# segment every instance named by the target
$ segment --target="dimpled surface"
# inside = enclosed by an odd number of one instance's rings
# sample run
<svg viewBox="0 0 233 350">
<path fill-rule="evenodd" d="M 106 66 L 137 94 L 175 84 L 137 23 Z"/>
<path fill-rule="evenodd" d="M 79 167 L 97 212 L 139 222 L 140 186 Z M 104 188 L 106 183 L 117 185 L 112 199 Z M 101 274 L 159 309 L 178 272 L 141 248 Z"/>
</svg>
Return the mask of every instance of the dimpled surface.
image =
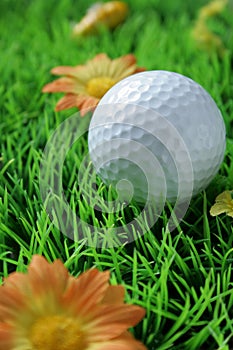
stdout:
<svg viewBox="0 0 233 350">
<path fill-rule="evenodd" d="M 119 194 L 126 200 L 130 198 L 134 188 L 133 198 L 140 203 L 144 203 L 151 198 L 156 200 L 167 199 L 172 202 L 186 200 L 206 188 L 218 171 L 223 160 L 225 148 L 225 126 L 220 111 L 211 96 L 198 84 L 192 80 L 177 73 L 165 71 L 148 71 L 133 75 L 121 81 L 112 87 L 102 98 L 93 115 L 89 129 L 88 142 L 90 156 L 98 174 L 106 184 L 118 185 Z M 131 186 L 126 182 L 118 182 L 123 179 L 127 180 L 133 185 Z"/>
</svg>

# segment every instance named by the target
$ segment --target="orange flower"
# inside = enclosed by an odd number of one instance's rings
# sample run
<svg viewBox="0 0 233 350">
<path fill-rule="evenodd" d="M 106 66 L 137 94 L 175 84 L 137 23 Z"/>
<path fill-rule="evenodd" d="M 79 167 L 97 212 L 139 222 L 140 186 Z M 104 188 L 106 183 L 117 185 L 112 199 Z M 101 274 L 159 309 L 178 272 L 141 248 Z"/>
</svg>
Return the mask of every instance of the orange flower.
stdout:
<svg viewBox="0 0 233 350">
<path fill-rule="evenodd" d="M 98 29 L 103 26 L 110 29 L 114 28 L 119 24 L 124 21 L 127 16 L 128 12 L 128 6 L 125 2 L 119 1 L 111 1 L 104 3 L 96 3 L 89 8 L 85 16 L 81 20 L 81 21 L 74 26 L 73 31 L 73 36 L 79 36 L 86 35 L 94 33 L 98 33 Z"/>
<path fill-rule="evenodd" d="M 110 350 L 146 350 L 145 346 L 134 338 L 126 329 L 135 325 L 145 316 L 145 310 L 138 306 L 123 303 L 125 289 L 121 286 L 112 286 L 108 284 L 109 272 L 100 272 L 96 269 L 92 269 L 75 278 L 69 275 L 67 270 L 59 259 L 50 265 L 42 256 L 35 255 L 28 269 L 28 274 L 14 272 L 6 279 L 0 289 L 0 350 Z"/>
<path fill-rule="evenodd" d="M 111 60 L 107 55 L 102 53 L 97 55 L 96 57 L 86 63 L 86 65 L 79 65 L 74 67 L 68 66 L 59 66 L 51 70 L 51 74 L 64 76 L 44 86 L 42 92 L 63 92 L 67 94 L 57 103 L 55 110 L 58 111 L 74 107 L 79 108 L 81 116 L 85 115 L 88 111 L 93 110 L 106 92 L 115 84 L 119 81 L 128 76 L 138 72 L 144 71 L 146 69 L 137 67 L 134 55 L 130 54 Z"/>
</svg>

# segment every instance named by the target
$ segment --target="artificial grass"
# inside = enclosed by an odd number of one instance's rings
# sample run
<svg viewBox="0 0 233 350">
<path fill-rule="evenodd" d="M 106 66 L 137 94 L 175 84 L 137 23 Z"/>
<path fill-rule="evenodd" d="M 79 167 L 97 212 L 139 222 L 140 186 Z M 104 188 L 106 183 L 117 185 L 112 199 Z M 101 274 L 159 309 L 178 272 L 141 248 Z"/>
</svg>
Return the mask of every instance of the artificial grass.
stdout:
<svg viewBox="0 0 233 350">
<path fill-rule="evenodd" d="M 209 210 L 216 196 L 223 190 L 233 188 L 233 152 L 232 55 L 233 40 L 231 32 L 233 21 L 226 9 L 219 18 L 212 19 L 210 24 L 221 37 L 228 50 L 223 58 L 198 50 L 190 35 L 199 7 L 207 2 L 199 1 L 129 1 L 130 15 L 125 23 L 113 32 L 104 31 L 98 36 L 89 37 L 75 42 L 70 36 L 70 24 L 80 19 L 87 7 L 87 1 L 74 2 L 65 0 L 57 1 L 36 0 L 32 2 L 3 0 L 0 5 L 1 56 L 0 63 L 1 74 L 0 87 L 1 94 L 0 119 L 1 140 L 0 173 L 0 248 L 1 277 L 6 276 L 13 270 L 24 271 L 33 254 L 42 254 L 49 260 L 62 259 L 72 275 L 76 275 L 93 266 L 101 270 L 111 269 L 111 282 L 125 284 L 127 291 L 127 300 L 145 307 L 147 311 L 146 317 L 134 330 L 136 337 L 144 342 L 152 350 L 170 349 L 232 349 L 233 345 L 232 241 L 233 237 L 232 220 L 224 215 L 216 218 L 210 217 Z M 139 222 L 147 232 L 141 238 L 135 231 L 135 241 L 115 248 L 98 248 L 86 245 L 85 239 L 73 241 L 60 232 L 47 215 L 41 196 L 39 185 L 39 171 L 44 147 L 54 131 L 75 109 L 58 113 L 52 111 L 59 96 L 41 94 L 41 87 L 52 79 L 48 71 L 56 65 L 80 65 L 101 51 L 113 58 L 133 52 L 138 60 L 138 65 L 150 69 L 162 69 L 175 71 L 188 76 L 202 85 L 212 95 L 222 112 L 227 130 L 227 146 L 224 162 L 217 176 L 206 190 L 193 199 L 183 220 L 173 232 L 168 232 L 167 225 L 170 214 L 169 208 L 165 208 L 156 224 L 149 230 L 147 220 Z M 93 192 L 93 184 L 86 174 L 80 187 L 78 175 L 83 158 L 88 152 L 86 134 L 71 148 L 63 167 L 63 183 L 67 200 L 73 210 L 85 221 L 99 227 L 123 224 L 140 213 L 140 208 L 134 203 L 116 213 L 97 213 L 89 202 Z M 111 200 L 114 192 L 97 179 L 98 195 Z"/>
</svg>

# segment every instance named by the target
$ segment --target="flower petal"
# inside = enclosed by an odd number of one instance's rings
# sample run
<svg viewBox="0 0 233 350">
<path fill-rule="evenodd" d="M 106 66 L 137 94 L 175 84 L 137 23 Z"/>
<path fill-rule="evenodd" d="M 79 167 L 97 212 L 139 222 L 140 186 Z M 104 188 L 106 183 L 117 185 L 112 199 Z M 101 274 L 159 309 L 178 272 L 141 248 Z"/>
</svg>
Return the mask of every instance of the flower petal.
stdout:
<svg viewBox="0 0 233 350">
<path fill-rule="evenodd" d="M 18 318 L 25 327 L 30 324 L 34 318 L 44 314 L 45 310 L 47 314 L 51 313 L 60 312 L 62 311 L 61 299 L 63 294 L 66 289 L 70 279 L 73 280 L 69 275 L 67 270 L 59 259 L 51 264 L 43 257 L 38 255 L 34 255 L 28 269 L 28 275 L 25 275 L 28 281 L 29 287 L 24 299 L 27 303 L 23 311 L 18 316 Z"/>
<path fill-rule="evenodd" d="M 109 60 L 110 60 L 108 56 L 104 53 L 100 53 L 98 54 L 91 60 L 89 62 L 93 61 L 93 62 L 97 61 L 97 62 L 101 60 L 106 60 L 104 59 Z"/>
<path fill-rule="evenodd" d="M 103 305 L 100 307 L 91 315 L 92 319 L 89 319 L 89 328 L 91 340 L 94 342 L 96 341 L 107 340 L 118 337 L 129 328 L 136 325 L 145 315 L 145 310 L 139 306 L 131 305 L 123 304 L 125 305 Z"/>
<path fill-rule="evenodd" d="M 210 214 L 213 216 L 215 216 L 219 215 L 223 213 L 226 213 L 228 210 L 225 205 L 218 203 L 217 203 L 213 205 L 210 210 Z"/>
<path fill-rule="evenodd" d="M 224 191 L 224 192 L 217 196 L 215 200 L 216 203 L 211 207 L 210 212 L 211 215 L 214 216 L 221 215 L 219 214 L 225 213 L 229 216 L 233 217 L 233 202 L 232 195 L 233 191 Z"/>
<path fill-rule="evenodd" d="M 75 107 L 77 107 L 77 95 L 73 94 L 66 94 L 65 96 L 60 99 L 56 105 L 55 110 L 55 111 L 59 111 Z"/>
<path fill-rule="evenodd" d="M 228 203 L 232 201 L 232 198 L 231 193 L 233 193 L 233 191 L 224 191 L 223 193 L 219 194 L 216 198 L 216 202 L 221 202 Z"/>
<path fill-rule="evenodd" d="M 95 98 L 83 95 L 67 94 L 64 97 L 59 100 L 56 106 L 55 110 L 58 111 L 71 108 L 73 107 L 77 107 L 80 111 L 80 115 L 83 116 L 88 112 L 94 110 L 94 109 L 97 105 L 99 101 L 100 100 Z"/>
<path fill-rule="evenodd" d="M 99 101 L 100 100 L 96 98 L 89 96 L 91 97 L 86 97 L 80 108 L 80 112 L 81 116 L 84 116 L 87 112 L 92 111 L 94 110 L 97 105 Z"/>
<path fill-rule="evenodd" d="M 0 321 L 0 350 L 12 350 L 13 348 L 12 327 L 6 324 L 7 323 L 1 323 Z"/>
<path fill-rule="evenodd" d="M 67 270 L 60 260 L 57 260 L 50 264 L 44 257 L 38 255 L 34 255 L 28 269 L 28 275 L 33 291 L 36 295 L 42 293 L 46 293 L 51 289 L 55 295 L 59 295 L 63 293 L 67 286 L 69 275 Z"/>
<path fill-rule="evenodd" d="M 90 73 L 89 78 L 92 78 L 102 76 L 108 76 L 108 74 L 109 68 L 111 64 L 111 59 L 110 61 L 109 57 L 104 54 L 99 54 L 93 59 L 87 62 L 86 70 Z"/>
<path fill-rule="evenodd" d="M 80 317 L 84 316 L 89 315 L 93 308 L 94 308 L 100 303 L 104 296 L 109 285 L 108 283 L 109 279 L 110 273 L 109 271 L 101 272 L 96 269 L 92 269 L 82 274 L 76 279 L 73 280 L 70 284 L 63 298 L 63 304 L 69 309 L 71 313 L 78 315 Z"/>
<path fill-rule="evenodd" d="M 142 67 L 138 67 L 136 68 L 134 73 L 144 72 L 146 69 L 147 68 Z"/>
<path fill-rule="evenodd" d="M 64 77 L 57 79 L 50 83 L 49 83 L 43 87 L 42 92 L 46 93 L 59 92 L 75 93 L 76 91 L 76 86 L 74 80 L 70 78 Z"/>
<path fill-rule="evenodd" d="M 112 66 L 115 66 L 115 71 L 113 76 L 112 74 L 112 77 L 118 80 L 118 81 L 132 74 L 146 70 L 143 68 L 137 67 L 136 64 L 136 59 L 134 55 L 130 54 L 129 54 L 117 59 L 116 59 L 112 61 Z"/>
<path fill-rule="evenodd" d="M 68 66 L 57 66 L 59 67 L 54 67 L 51 71 L 52 74 L 57 75 L 64 75 L 73 76 L 77 76 L 78 71 L 84 67 L 82 66 L 74 66 L 76 67 Z"/>
<path fill-rule="evenodd" d="M 134 339 L 132 335 L 128 332 L 126 332 L 121 336 L 116 338 L 109 341 L 96 343 L 90 346 L 88 350 L 145 350 L 147 349 L 141 342 Z"/>
<path fill-rule="evenodd" d="M 119 60 L 121 60 L 125 67 L 128 67 L 136 64 L 136 59 L 134 55 L 132 54 L 128 54 L 124 56 L 123 57 L 118 59 Z"/>
<path fill-rule="evenodd" d="M 102 300 L 102 304 L 121 304 L 124 302 L 125 290 L 123 286 L 109 286 Z"/>
<path fill-rule="evenodd" d="M 27 305 L 27 300 L 28 292 L 30 288 L 28 281 L 25 275 L 15 272 L 8 277 L 4 280 L 4 285 L 0 289 L 0 320 L 7 318 L 13 318 L 24 309 Z"/>
</svg>

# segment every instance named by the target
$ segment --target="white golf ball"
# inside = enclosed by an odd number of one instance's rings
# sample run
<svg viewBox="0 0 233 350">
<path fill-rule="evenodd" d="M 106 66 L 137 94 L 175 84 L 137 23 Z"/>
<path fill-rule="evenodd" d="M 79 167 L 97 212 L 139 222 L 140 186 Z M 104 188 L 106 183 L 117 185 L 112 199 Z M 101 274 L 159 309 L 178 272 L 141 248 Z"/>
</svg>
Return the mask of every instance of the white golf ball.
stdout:
<svg viewBox="0 0 233 350">
<path fill-rule="evenodd" d="M 118 193 L 123 200 L 129 200 L 133 197 L 138 203 L 145 203 L 149 200 L 187 201 L 194 195 L 207 187 L 218 171 L 223 160 L 226 142 L 224 121 L 216 103 L 203 87 L 189 78 L 174 72 L 164 71 L 147 71 L 129 76 L 112 87 L 102 98 L 93 114 L 89 129 L 88 142 L 90 156 L 97 173 L 107 185 L 111 184 L 117 187 Z"/>
</svg>

